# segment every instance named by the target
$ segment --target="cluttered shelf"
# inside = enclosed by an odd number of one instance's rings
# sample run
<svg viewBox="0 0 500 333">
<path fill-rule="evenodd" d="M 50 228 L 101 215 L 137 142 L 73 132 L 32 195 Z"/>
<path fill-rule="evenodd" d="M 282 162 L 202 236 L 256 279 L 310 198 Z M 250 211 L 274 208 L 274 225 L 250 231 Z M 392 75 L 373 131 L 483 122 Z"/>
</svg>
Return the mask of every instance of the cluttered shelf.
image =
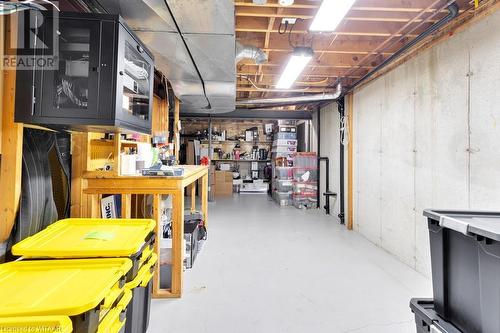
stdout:
<svg viewBox="0 0 500 333">
<path fill-rule="evenodd" d="M 274 142 L 272 141 L 254 141 L 234 140 L 212 140 L 211 144 L 225 144 L 223 143 L 232 144 L 239 144 L 237 143 L 244 144 L 266 144 L 270 145 Z M 210 142 L 207 140 L 202 140 L 201 143 L 203 144 L 207 144 Z"/>
<path fill-rule="evenodd" d="M 242 159 L 213 159 L 212 162 L 271 162 L 271 160 L 270 159 L 260 160 L 256 160 L 248 159 L 250 160 Z"/>
</svg>

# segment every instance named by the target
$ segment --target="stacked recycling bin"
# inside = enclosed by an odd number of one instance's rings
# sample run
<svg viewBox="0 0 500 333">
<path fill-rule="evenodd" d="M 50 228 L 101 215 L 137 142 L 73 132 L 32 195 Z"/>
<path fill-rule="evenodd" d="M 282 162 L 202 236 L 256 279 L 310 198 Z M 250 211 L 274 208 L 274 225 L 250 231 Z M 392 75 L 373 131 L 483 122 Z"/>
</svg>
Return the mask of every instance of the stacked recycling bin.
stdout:
<svg viewBox="0 0 500 333">
<path fill-rule="evenodd" d="M 13 255 L 22 256 L 21 260 L 1 265 L 0 270 L 0 331 L 103 333 L 138 333 L 147 331 L 151 298 L 152 279 L 157 257 L 153 252 L 155 241 L 155 221 L 147 219 L 64 219 L 53 224 L 41 232 L 18 243 L 12 249 Z"/>
<path fill-rule="evenodd" d="M 433 291 L 434 299 L 411 299 L 410 307 L 414 314 L 418 333 L 428 332 L 465 333 L 500 333 L 500 213 L 494 212 L 425 210 L 423 215 L 427 217 L 430 239 Z"/>
<path fill-rule="evenodd" d="M 293 156 L 296 152 L 298 147 L 296 121 L 292 120 L 279 120 L 277 125 L 274 128 L 272 152 L 272 195 L 275 201 L 281 206 L 288 206 L 293 204 L 292 199 L 292 187 L 293 175 L 292 171 L 293 161 Z"/>
<path fill-rule="evenodd" d="M 318 188 L 317 184 L 318 178 L 318 170 L 317 157 L 316 153 L 310 152 L 303 152 L 294 154 L 293 181 L 293 205 L 297 208 L 307 208 L 305 209 L 317 208 L 317 194 Z"/>
</svg>

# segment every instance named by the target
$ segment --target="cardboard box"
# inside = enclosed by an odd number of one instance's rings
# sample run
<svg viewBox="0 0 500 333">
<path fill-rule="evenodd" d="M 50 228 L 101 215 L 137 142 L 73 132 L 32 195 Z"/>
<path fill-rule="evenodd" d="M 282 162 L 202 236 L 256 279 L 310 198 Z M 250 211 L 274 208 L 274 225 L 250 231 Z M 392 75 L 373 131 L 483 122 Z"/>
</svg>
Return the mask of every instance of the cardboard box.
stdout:
<svg viewBox="0 0 500 333">
<path fill-rule="evenodd" d="M 221 171 L 217 170 L 216 172 L 215 170 L 215 184 L 212 185 L 212 188 L 216 196 L 227 196 L 232 195 L 233 189 L 233 181 L 232 172 L 225 171 Z"/>
<path fill-rule="evenodd" d="M 215 195 L 216 196 L 231 196 L 233 192 L 233 186 L 232 181 L 231 183 L 227 183 L 217 184 L 214 185 Z"/>
</svg>

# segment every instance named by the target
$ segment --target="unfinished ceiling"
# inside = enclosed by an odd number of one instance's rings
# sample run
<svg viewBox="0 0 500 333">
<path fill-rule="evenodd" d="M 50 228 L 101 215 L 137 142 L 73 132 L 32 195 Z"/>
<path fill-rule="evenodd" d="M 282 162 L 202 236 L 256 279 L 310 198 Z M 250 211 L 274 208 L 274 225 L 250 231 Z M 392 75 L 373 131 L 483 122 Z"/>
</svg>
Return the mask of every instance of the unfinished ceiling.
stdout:
<svg viewBox="0 0 500 333">
<path fill-rule="evenodd" d="M 308 28 L 322 0 L 295 0 L 293 5 L 285 7 L 278 4 L 278 0 L 269 0 L 263 5 L 254 4 L 252 0 L 236 0 L 235 5 L 236 27 L 236 38 L 240 43 L 261 48 L 268 54 L 269 62 L 260 65 L 250 60 L 243 60 L 237 64 L 237 100 L 264 97 L 268 98 L 334 92 L 338 81 L 345 86 L 351 86 L 406 44 L 448 14 L 447 6 L 453 1 L 440 0 L 358 0 L 334 33 L 309 33 Z M 291 52 L 294 45 L 302 45 L 311 46 L 316 54 L 291 90 L 283 91 L 276 90 L 275 86 Z M 456 0 L 461 13 L 473 8 L 473 1 Z M 282 22 L 283 18 L 297 18 L 292 30 L 290 24 L 286 30 Z"/>
</svg>

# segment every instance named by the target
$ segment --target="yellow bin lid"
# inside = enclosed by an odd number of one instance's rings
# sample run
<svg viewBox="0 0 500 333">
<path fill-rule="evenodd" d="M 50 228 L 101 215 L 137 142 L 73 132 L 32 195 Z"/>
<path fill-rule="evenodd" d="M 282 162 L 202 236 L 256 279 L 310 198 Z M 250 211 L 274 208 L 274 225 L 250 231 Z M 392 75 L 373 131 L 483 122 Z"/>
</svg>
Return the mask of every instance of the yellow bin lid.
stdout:
<svg viewBox="0 0 500 333">
<path fill-rule="evenodd" d="M 47 333 L 72 333 L 72 323 L 69 317 L 65 316 L 49 316 L 41 317 L 35 316 L 33 317 L 14 317 L 0 318 L 0 332 L 31 332 L 36 333 L 40 332 Z"/>
<path fill-rule="evenodd" d="M 84 313 L 98 306 L 110 293 L 119 280 L 132 268 L 131 259 L 123 258 L 113 259 L 89 259 L 18 261 L 0 265 L 0 313 L 0 317 L 21 316 L 43 316 L 56 315 L 73 316 Z"/>
<path fill-rule="evenodd" d="M 12 254 L 27 257 L 70 258 L 111 257 L 128 257 L 138 252 L 144 244 L 146 238 L 155 228 L 156 224 L 154 220 L 148 219 L 65 219 L 57 222 L 40 232 L 23 240 L 12 247 Z"/>
</svg>

